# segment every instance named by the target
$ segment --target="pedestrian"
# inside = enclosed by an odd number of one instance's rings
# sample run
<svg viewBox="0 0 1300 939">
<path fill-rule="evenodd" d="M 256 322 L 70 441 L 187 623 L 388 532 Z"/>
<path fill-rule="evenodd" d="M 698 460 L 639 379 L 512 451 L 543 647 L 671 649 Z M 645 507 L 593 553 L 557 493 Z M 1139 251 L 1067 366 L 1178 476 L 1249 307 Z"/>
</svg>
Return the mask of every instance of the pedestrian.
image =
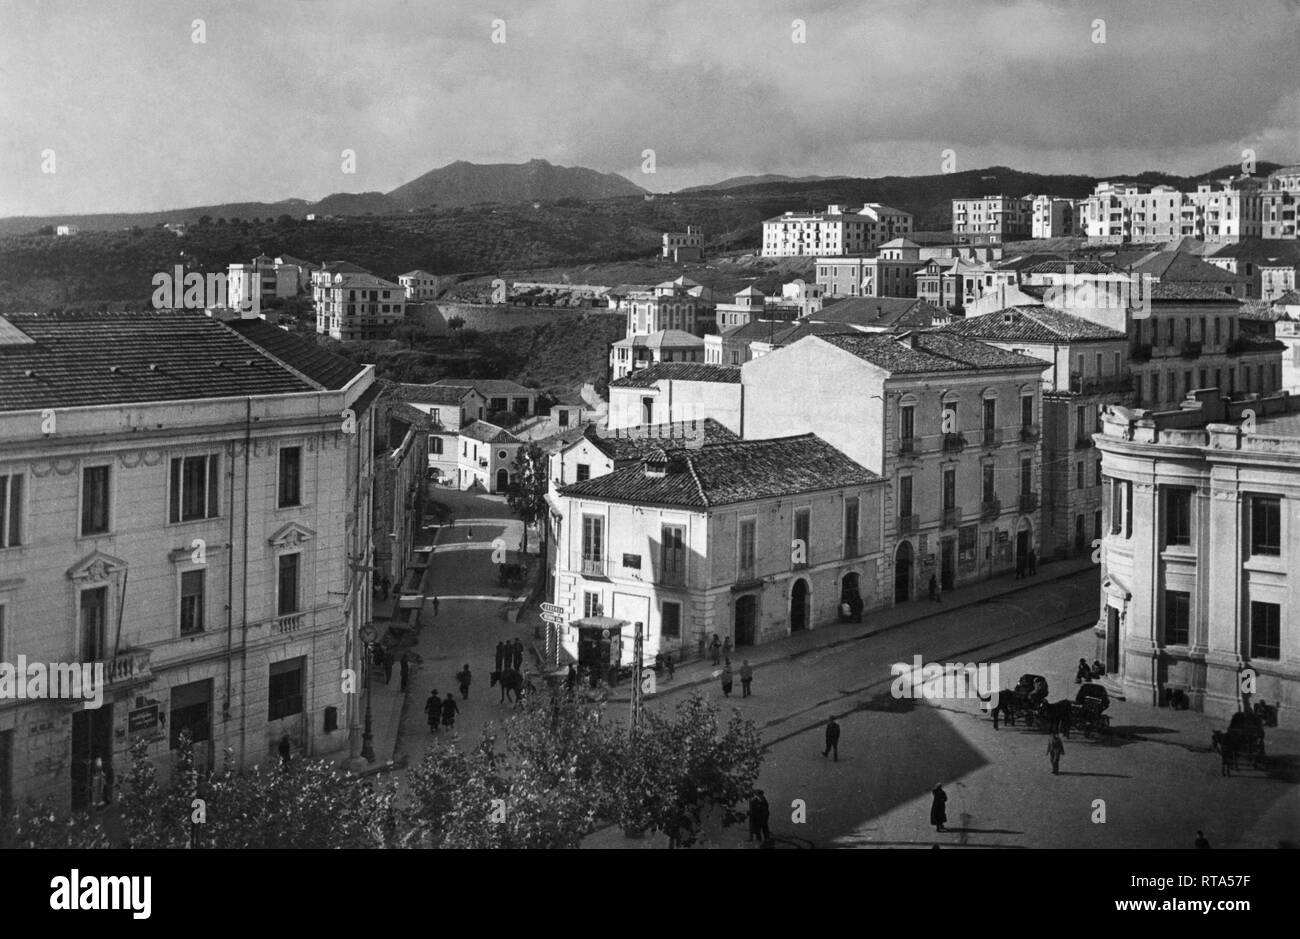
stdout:
<svg viewBox="0 0 1300 939">
<path fill-rule="evenodd" d="M 1065 751 L 1060 736 L 1056 733 L 1052 733 L 1047 750 L 1047 754 L 1050 760 L 1052 768 L 1052 773 L 1055 775 L 1059 774 L 1059 766 L 1060 760 Z"/>
<path fill-rule="evenodd" d="M 496 647 L 494 661 L 494 670 L 498 675 L 503 670 L 506 654 L 506 647 L 504 641 L 499 641 Z"/>
<path fill-rule="evenodd" d="M 741 678 L 742 690 L 742 697 L 748 698 L 751 694 L 751 687 L 753 676 L 753 670 L 748 659 L 744 659 L 739 673 Z"/>
<path fill-rule="evenodd" d="M 463 700 L 467 700 L 472 678 L 470 667 L 468 663 L 465 663 L 461 671 L 457 673 L 456 677 Z"/>
<path fill-rule="evenodd" d="M 467 542 L 471 542 L 473 539 L 473 534 L 472 527 L 467 528 L 467 533 L 466 538 Z"/>
<path fill-rule="evenodd" d="M 393 667 L 393 657 L 390 651 L 384 650 L 383 666 L 386 685 L 390 683 Z"/>
<path fill-rule="evenodd" d="M 433 613 L 435 617 L 438 615 L 439 603 L 439 598 L 435 595 L 432 600 Z"/>
<path fill-rule="evenodd" d="M 104 778 L 102 758 L 96 754 L 93 760 L 91 775 L 91 796 L 90 803 L 93 808 L 99 808 L 104 802 Z"/>
<path fill-rule="evenodd" d="M 719 663 L 720 659 L 721 645 L 721 641 L 715 632 L 710 644 L 710 651 L 712 660 L 712 664 L 716 667 Z"/>
<path fill-rule="evenodd" d="M 388 577 L 386 575 L 380 582 L 382 600 L 389 600 L 391 583 Z"/>
<path fill-rule="evenodd" d="M 1035 576 L 1037 571 L 1037 556 L 1035 550 L 1031 548 L 1028 553 L 1028 572 L 1030 576 Z"/>
<path fill-rule="evenodd" d="M 574 665 L 570 662 L 565 679 L 566 690 L 572 692 L 576 687 L 578 680 L 578 675 Z"/>
<path fill-rule="evenodd" d="M 931 575 L 929 582 L 929 598 L 932 602 L 937 600 L 938 583 L 935 576 Z"/>
<path fill-rule="evenodd" d="M 770 808 L 764 794 L 764 790 L 756 790 L 750 801 L 749 808 L 749 819 L 750 841 L 759 840 L 760 846 L 765 844 L 771 838 L 769 826 Z"/>
<path fill-rule="evenodd" d="M 1199 830 L 1197 832 L 1197 837 L 1195 841 L 1195 849 L 1210 849 L 1211 845 L 1210 844 L 1204 835 L 1203 831 Z"/>
<path fill-rule="evenodd" d="M 664 654 L 664 662 L 667 672 L 667 676 L 669 680 L 673 679 L 675 667 L 674 666 L 672 652 L 669 651 Z"/>
<path fill-rule="evenodd" d="M 838 743 L 840 736 L 840 726 L 837 722 L 834 716 L 831 716 L 825 728 L 825 741 L 826 745 L 823 755 L 825 757 L 834 751 L 834 760 L 838 762 Z"/>
<path fill-rule="evenodd" d="M 429 727 L 431 732 L 435 733 L 438 731 L 440 723 L 441 705 L 437 689 L 433 689 L 430 693 L 424 709 L 426 714 Z"/>
<path fill-rule="evenodd" d="M 935 593 L 935 601 L 941 603 L 942 603 L 942 594 L 943 588 L 941 582 L 936 582 Z"/>
<path fill-rule="evenodd" d="M 1086 659 L 1081 657 L 1076 672 L 1076 684 L 1091 680 L 1091 671 Z"/>
<path fill-rule="evenodd" d="M 404 652 L 400 661 L 400 688 L 403 693 L 407 692 L 409 683 L 410 669 L 409 655 Z"/>
<path fill-rule="evenodd" d="M 701 632 L 698 642 L 698 653 L 700 658 L 704 657 L 706 650 L 706 635 Z"/>
<path fill-rule="evenodd" d="M 290 763 L 292 751 L 291 740 L 289 734 L 284 734 L 279 742 L 278 751 L 283 767 L 288 767 Z"/>
<path fill-rule="evenodd" d="M 524 650 L 523 645 L 520 639 L 516 638 L 513 643 L 512 667 L 517 671 L 521 671 L 524 657 Z"/>
<path fill-rule="evenodd" d="M 943 789 L 941 784 L 937 784 L 932 791 L 932 805 L 930 815 L 930 821 L 936 828 L 936 832 L 945 832 L 947 796 Z"/>
<path fill-rule="evenodd" d="M 724 659 L 724 663 L 730 665 L 730 657 L 733 647 L 731 637 L 729 636 L 724 639 L 722 650 L 722 652 Z"/>
<path fill-rule="evenodd" d="M 733 686 L 733 674 L 729 664 L 725 664 L 721 673 L 721 685 L 724 696 L 730 696 Z"/>
<path fill-rule="evenodd" d="M 453 730 L 456 716 L 460 711 L 452 693 L 448 692 L 441 706 L 441 712 L 442 724 Z"/>
</svg>

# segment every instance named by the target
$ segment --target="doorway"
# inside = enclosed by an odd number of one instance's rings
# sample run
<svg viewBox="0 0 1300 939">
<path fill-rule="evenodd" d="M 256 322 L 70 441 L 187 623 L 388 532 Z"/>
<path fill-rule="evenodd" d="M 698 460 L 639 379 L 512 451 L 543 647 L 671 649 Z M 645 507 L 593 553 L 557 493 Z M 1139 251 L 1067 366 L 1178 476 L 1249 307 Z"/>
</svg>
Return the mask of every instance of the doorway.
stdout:
<svg viewBox="0 0 1300 939">
<path fill-rule="evenodd" d="M 70 764 L 71 788 L 71 808 L 73 812 L 85 812 L 90 811 L 93 781 L 92 770 L 95 757 L 101 758 L 106 773 L 111 766 L 112 749 L 113 704 L 105 703 L 97 709 L 86 709 L 74 713 L 72 725 L 72 750 Z"/>
<path fill-rule="evenodd" d="M 497 472 L 496 477 L 496 483 L 495 492 L 503 492 L 507 490 L 509 486 L 509 475 L 508 470 L 504 468 L 500 468 Z"/>
<path fill-rule="evenodd" d="M 751 594 L 738 597 L 735 602 L 734 613 L 734 633 L 736 645 L 741 646 L 753 645 L 756 638 L 757 614 L 757 597 Z"/>
<path fill-rule="evenodd" d="M 950 591 L 954 589 L 955 583 L 955 571 L 956 539 L 949 537 L 941 540 L 941 560 L 940 583 L 943 591 Z"/>
<path fill-rule="evenodd" d="M 809 590 L 807 582 L 801 578 L 796 580 L 791 590 L 790 621 L 790 629 L 792 633 L 807 629 L 809 621 Z"/>
<path fill-rule="evenodd" d="M 904 541 L 899 546 L 896 553 L 895 566 L 895 603 L 902 603 L 911 600 L 911 589 L 913 573 L 913 554 L 910 542 Z"/>
<path fill-rule="evenodd" d="M 1115 607 L 1107 605 L 1106 619 L 1105 654 L 1106 675 L 1117 675 L 1119 671 L 1119 612 Z"/>
<path fill-rule="evenodd" d="M 850 571 L 842 577 L 840 602 L 841 606 L 847 605 L 851 621 L 860 622 L 864 604 L 861 597 L 859 575 Z"/>
<path fill-rule="evenodd" d="M 1026 571 L 1028 562 L 1028 555 L 1031 545 L 1031 531 L 1026 527 L 1017 532 L 1016 541 L 1016 567 L 1017 571 Z"/>
</svg>

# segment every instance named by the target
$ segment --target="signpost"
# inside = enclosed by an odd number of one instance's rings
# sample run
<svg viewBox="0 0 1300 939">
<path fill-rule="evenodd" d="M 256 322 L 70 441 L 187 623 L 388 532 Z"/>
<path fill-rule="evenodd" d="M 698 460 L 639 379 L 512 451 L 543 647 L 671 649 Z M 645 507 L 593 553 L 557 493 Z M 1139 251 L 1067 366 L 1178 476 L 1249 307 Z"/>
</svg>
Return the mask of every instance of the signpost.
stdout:
<svg viewBox="0 0 1300 939">
<path fill-rule="evenodd" d="M 565 624 L 565 620 L 563 616 L 559 614 L 548 612 L 544 612 L 540 614 L 542 620 L 549 623 L 559 626 L 563 626 Z"/>
<path fill-rule="evenodd" d="M 564 608 L 552 603 L 540 603 L 540 609 L 544 614 L 548 613 L 550 614 L 561 615 L 565 612 Z"/>
<path fill-rule="evenodd" d="M 632 726 L 634 730 L 640 729 L 642 706 L 642 667 L 643 653 L 642 649 L 643 637 L 643 623 L 638 621 L 634 625 L 634 638 L 632 672 L 633 676 L 633 686 L 631 692 L 631 712 Z"/>
</svg>

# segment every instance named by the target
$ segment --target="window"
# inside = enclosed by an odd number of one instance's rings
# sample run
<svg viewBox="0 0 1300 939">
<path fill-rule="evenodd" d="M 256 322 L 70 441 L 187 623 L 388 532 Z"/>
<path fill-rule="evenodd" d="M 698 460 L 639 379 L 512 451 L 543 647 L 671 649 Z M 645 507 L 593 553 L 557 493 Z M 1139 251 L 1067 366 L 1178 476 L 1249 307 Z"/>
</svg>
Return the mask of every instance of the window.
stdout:
<svg viewBox="0 0 1300 939">
<path fill-rule="evenodd" d="M 755 535 L 756 519 L 740 519 L 738 529 L 738 573 L 741 578 L 751 577 L 753 573 L 755 558 Z"/>
<path fill-rule="evenodd" d="M 584 591 L 584 617 L 601 616 L 603 609 L 599 592 L 594 592 Z"/>
<path fill-rule="evenodd" d="M 898 500 L 899 508 L 899 515 L 905 517 L 910 517 L 913 513 L 913 492 L 912 477 L 909 475 L 899 477 L 899 496 Z"/>
<path fill-rule="evenodd" d="M 1191 501 L 1192 493 L 1191 489 L 1169 488 L 1165 490 L 1165 538 L 1167 546 L 1188 546 L 1191 542 Z"/>
<path fill-rule="evenodd" d="M 957 401 L 943 402 L 942 412 L 942 417 L 941 432 L 946 433 L 959 433 L 959 428 L 957 417 Z"/>
<path fill-rule="evenodd" d="M 803 567 L 807 564 L 811 556 L 810 533 L 810 508 L 801 508 L 795 510 L 793 519 L 794 525 L 794 539 L 802 545 L 804 562 Z"/>
<path fill-rule="evenodd" d="M 1252 601 L 1251 606 L 1250 633 L 1250 658 L 1280 659 L 1280 604 Z"/>
<path fill-rule="evenodd" d="M 429 453 L 432 455 L 444 455 L 444 442 L 443 438 L 436 436 L 429 436 Z"/>
<path fill-rule="evenodd" d="M 983 400 L 983 430 L 988 431 L 995 429 L 996 425 L 996 400 L 991 398 Z"/>
<path fill-rule="evenodd" d="M 98 587 L 80 591 L 79 601 L 81 634 L 81 662 L 103 661 L 107 656 L 107 587 Z"/>
<path fill-rule="evenodd" d="M 282 508 L 299 506 L 301 502 L 301 447 L 288 447 L 280 450 L 278 486 L 278 506 Z"/>
<path fill-rule="evenodd" d="M 204 571 L 200 570 L 186 571 L 181 574 L 180 607 L 180 630 L 183 635 L 202 632 L 204 628 L 204 594 L 205 580 Z"/>
<path fill-rule="evenodd" d="M 281 555 L 278 559 L 278 574 L 277 615 L 282 616 L 299 612 L 299 553 Z"/>
<path fill-rule="evenodd" d="M 576 465 L 576 480 L 579 482 L 588 480 L 590 477 L 590 465 L 585 463 L 580 463 Z"/>
<path fill-rule="evenodd" d="M 602 573 L 597 568 L 604 556 L 603 533 L 603 516 L 583 515 L 582 544 L 582 559 L 584 572 Z"/>
<path fill-rule="evenodd" d="M 218 498 L 219 458 L 216 454 L 172 459 L 170 465 L 170 484 L 169 521 L 173 523 L 215 517 L 219 514 Z"/>
<path fill-rule="evenodd" d="M 22 499 L 24 478 L 23 474 L 0 475 L 0 548 L 12 547 L 22 545 Z"/>
<path fill-rule="evenodd" d="M 81 535 L 105 533 L 109 530 L 110 521 L 109 502 L 110 467 L 106 466 L 86 467 L 83 472 L 81 519 Z"/>
<path fill-rule="evenodd" d="M 845 499 L 844 520 L 844 545 L 845 557 L 852 557 L 858 555 L 860 510 L 860 501 L 858 497 L 850 497 Z"/>
<path fill-rule="evenodd" d="M 1181 591 L 1166 590 L 1164 596 L 1165 603 L 1164 630 L 1164 644 L 1169 645 L 1187 645 L 1189 641 L 1190 617 L 1190 593 Z"/>
<path fill-rule="evenodd" d="M 173 687 L 170 694 L 169 747 L 174 750 L 179 748 L 182 733 L 188 731 L 192 744 L 208 741 L 211 737 L 211 680 L 207 679 Z"/>
<path fill-rule="evenodd" d="M 566 408 L 559 411 L 558 422 L 558 426 L 563 427 L 569 426 L 569 412 Z"/>
<path fill-rule="evenodd" d="M 942 471 L 942 508 L 945 513 L 956 508 L 955 491 L 955 468 L 951 467 L 945 467 Z"/>
<path fill-rule="evenodd" d="M 1078 406 L 1076 409 L 1076 420 L 1077 428 L 1076 439 L 1083 440 L 1087 434 L 1087 406 Z"/>
<path fill-rule="evenodd" d="M 1078 461 L 1076 464 L 1076 489 L 1083 489 L 1085 486 L 1085 474 L 1084 469 L 1085 465 L 1083 461 Z"/>
<path fill-rule="evenodd" d="M 1021 396 L 1021 423 L 1022 427 L 1028 427 L 1033 424 L 1034 410 L 1032 396 Z"/>
<path fill-rule="evenodd" d="M 301 657 L 294 659 L 270 664 L 268 699 L 268 720 L 276 720 L 302 713 L 303 707 L 303 675 L 305 658 Z"/>
<path fill-rule="evenodd" d="M 908 405 L 900 407 L 900 424 L 899 435 L 901 440 L 905 441 L 909 441 L 914 438 L 915 426 L 915 406 Z"/>
<path fill-rule="evenodd" d="M 679 638 L 681 634 L 681 604 L 673 601 L 664 601 L 661 605 L 661 636 L 665 638 Z"/>
<path fill-rule="evenodd" d="M 661 526 L 660 580 L 665 583 L 674 584 L 681 584 L 685 582 L 685 563 L 684 530 L 681 526 Z"/>
<path fill-rule="evenodd" d="M 1024 458 L 1021 460 L 1020 475 L 1020 491 L 1022 495 L 1028 495 L 1032 493 L 1033 473 L 1033 463 L 1032 458 Z"/>
<path fill-rule="evenodd" d="M 1094 532 L 1093 537 L 1098 540 L 1102 538 L 1103 531 L 1102 516 L 1102 509 L 1098 509 L 1094 511 L 1094 524 L 1093 528 Z"/>
<path fill-rule="evenodd" d="M 982 468 L 983 503 L 991 503 L 996 500 L 995 481 L 995 468 L 993 464 L 985 464 Z"/>
<path fill-rule="evenodd" d="M 1251 496 L 1250 501 L 1250 554 L 1279 556 L 1281 541 L 1280 529 L 1281 515 L 1281 501 L 1279 497 Z"/>
</svg>

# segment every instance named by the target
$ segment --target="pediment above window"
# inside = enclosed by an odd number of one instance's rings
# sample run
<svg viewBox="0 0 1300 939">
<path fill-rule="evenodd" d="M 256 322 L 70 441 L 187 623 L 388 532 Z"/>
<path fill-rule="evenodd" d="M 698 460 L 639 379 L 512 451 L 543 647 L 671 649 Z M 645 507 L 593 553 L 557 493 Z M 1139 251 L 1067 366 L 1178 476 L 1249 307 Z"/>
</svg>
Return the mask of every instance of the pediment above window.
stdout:
<svg viewBox="0 0 1300 939">
<path fill-rule="evenodd" d="M 115 574 L 126 569 L 128 565 L 126 561 L 114 557 L 100 551 L 96 551 L 67 570 L 67 576 L 74 581 L 84 583 L 95 583 L 107 581 Z"/>
<path fill-rule="evenodd" d="M 268 539 L 268 543 L 274 548 L 290 548 L 299 546 L 316 538 L 316 532 L 295 522 L 291 522 L 277 531 Z"/>
</svg>

